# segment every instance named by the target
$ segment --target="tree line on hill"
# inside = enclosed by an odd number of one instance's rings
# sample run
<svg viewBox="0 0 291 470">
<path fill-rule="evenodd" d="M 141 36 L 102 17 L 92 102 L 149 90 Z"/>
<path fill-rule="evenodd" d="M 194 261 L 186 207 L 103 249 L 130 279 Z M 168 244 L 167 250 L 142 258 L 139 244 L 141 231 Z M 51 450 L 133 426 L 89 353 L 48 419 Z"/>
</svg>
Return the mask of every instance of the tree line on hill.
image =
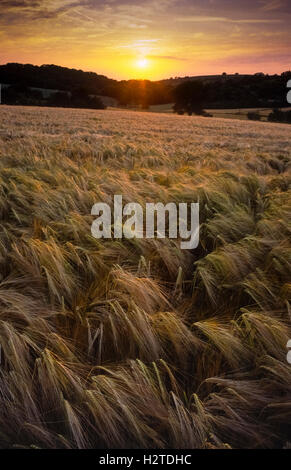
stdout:
<svg viewBox="0 0 291 470">
<path fill-rule="evenodd" d="M 61 91 L 57 91 L 50 93 L 45 93 L 45 97 L 42 90 L 31 88 L 23 84 L 16 84 L 5 88 L 2 97 L 3 95 L 2 103 L 10 105 L 46 106 L 76 108 L 100 109 L 104 109 L 107 107 L 98 96 L 90 95 L 88 93 L 85 89 L 81 87 L 73 89 L 72 92 Z"/>
<path fill-rule="evenodd" d="M 5 84 L 2 96 L 2 104 L 74 107 L 101 109 L 106 108 L 104 97 L 111 97 L 119 106 L 147 108 L 152 105 L 174 103 L 174 111 L 180 114 L 203 114 L 205 109 L 257 108 L 262 107 L 282 108 L 287 105 L 286 96 L 286 82 L 291 79 L 291 72 L 271 76 L 262 74 L 248 75 L 226 75 L 207 77 L 187 77 L 183 79 L 172 79 L 160 81 L 139 80 L 117 81 L 95 73 L 61 67 L 53 65 L 34 66 L 12 63 L 0 66 L 0 83 Z"/>
</svg>

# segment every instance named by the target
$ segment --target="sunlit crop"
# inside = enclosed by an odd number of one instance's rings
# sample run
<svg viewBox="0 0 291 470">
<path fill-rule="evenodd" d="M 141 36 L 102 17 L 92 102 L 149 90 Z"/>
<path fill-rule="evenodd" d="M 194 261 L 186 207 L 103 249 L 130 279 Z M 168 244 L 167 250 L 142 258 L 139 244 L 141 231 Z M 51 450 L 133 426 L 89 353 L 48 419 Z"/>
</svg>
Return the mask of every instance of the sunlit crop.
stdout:
<svg viewBox="0 0 291 470">
<path fill-rule="evenodd" d="M 11 107 L 1 107 L 0 134 L 0 214 L 0 336 L 1 354 L 0 377 L 0 447 L 78 448 L 232 448 L 289 447 L 291 415 L 291 366 L 287 361 L 287 342 L 291 337 L 290 316 L 291 278 L 290 219 L 290 127 L 285 125 L 121 111 L 92 111 Z M 96 240 L 91 235 L 91 207 L 101 200 L 111 205 L 114 194 L 122 194 L 125 202 L 199 202 L 201 224 L 200 245 L 196 250 L 182 251 L 178 241 L 166 239 Z"/>
</svg>

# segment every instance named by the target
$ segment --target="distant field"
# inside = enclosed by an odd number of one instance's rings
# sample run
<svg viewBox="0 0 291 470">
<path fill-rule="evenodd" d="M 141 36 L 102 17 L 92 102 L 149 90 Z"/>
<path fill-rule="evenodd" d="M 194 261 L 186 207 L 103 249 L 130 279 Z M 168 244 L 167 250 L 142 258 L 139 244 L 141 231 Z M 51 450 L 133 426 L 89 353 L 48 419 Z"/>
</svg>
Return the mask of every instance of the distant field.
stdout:
<svg viewBox="0 0 291 470">
<path fill-rule="evenodd" d="M 248 120 L 247 114 L 250 112 L 254 112 L 260 114 L 262 118 L 261 121 L 267 121 L 268 115 L 272 112 L 273 108 L 250 108 L 246 109 L 207 109 L 206 111 L 216 117 L 231 119 Z M 165 113 L 172 113 L 173 104 L 167 104 L 165 105 L 150 106 L 150 112 Z M 291 110 L 291 108 L 284 108 L 284 111 Z"/>
<path fill-rule="evenodd" d="M 83 448 L 255 448 L 290 447 L 291 399 L 291 366 L 287 361 L 287 342 L 291 337 L 291 258 L 290 231 L 291 135 L 289 125 L 249 122 L 217 118 L 205 118 L 112 110 L 104 111 L 0 106 L 0 131 L 1 224 L 0 231 L 0 338 L 1 356 L 0 379 L 0 447 Z M 111 204 L 114 194 L 122 194 L 125 202 L 200 202 L 200 244 L 197 250 L 181 251 L 179 241 L 166 239 L 96 240 L 91 235 L 91 206 L 100 201 Z M 218 116 L 231 117 L 227 111 Z"/>
<path fill-rule="evenodd" d="M 267 121 L 268 116 L 272 112 L 273 108 L 251 108 L 247 109 L 237 109 L 215 110 L 206 110 L 215 117 L 219 117 L 233 119 L 239 119 L 248 120 L 248 118 L 247 114 L 250 112 L 254 112 L 260 114 L 262 122 L 263 121 Z M 284 111 L 291 110 L 291 108 L 284 108 Z"/>
</svg>

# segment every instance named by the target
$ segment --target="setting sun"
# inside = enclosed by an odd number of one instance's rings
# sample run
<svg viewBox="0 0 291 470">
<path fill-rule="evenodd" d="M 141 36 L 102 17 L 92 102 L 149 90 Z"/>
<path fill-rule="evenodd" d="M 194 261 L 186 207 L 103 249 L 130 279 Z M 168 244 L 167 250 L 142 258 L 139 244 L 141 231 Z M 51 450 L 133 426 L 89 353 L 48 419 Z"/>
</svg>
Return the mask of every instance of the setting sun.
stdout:
<svg viewBox="0 0 291 470">
<path fill-rule="evenodd" d="M 149 62 L 147 58 L 143 57 L 138 59 L 136 64 L 139 69 L 144 69 L 148 68 L 149 64 Z"/>
<path fill-rule="evenodd" d="M 140 55 L 136 57 L 131 61 L 131 65 L 132 66 L 128 67 L 128 73 L 135 79 L 152 79 L 154 75 L 154 72 L 157 72 L 157 70 L 161 69 L 161 64 L 158 64 L 158 68 L 156 63 L 147 57 L 143 55 Z"/>
</svg>

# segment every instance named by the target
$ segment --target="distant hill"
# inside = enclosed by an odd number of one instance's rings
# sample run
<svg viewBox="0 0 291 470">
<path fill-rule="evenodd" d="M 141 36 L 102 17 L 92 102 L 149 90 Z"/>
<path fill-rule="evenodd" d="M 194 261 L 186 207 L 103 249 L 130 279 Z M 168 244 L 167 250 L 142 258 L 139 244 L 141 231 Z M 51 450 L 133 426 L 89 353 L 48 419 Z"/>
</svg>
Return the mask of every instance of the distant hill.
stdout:
<svg viewBox="0 0 291 470">
<path fill-rule="evenodd" d="M 9 63 L 0 67 L 0 83 L 9 86 L 3 94 L 2 102 L 8 104 L 73 107 L 74 106 L 97 107 L 115 105 L 129 107 L 136 106 L 147 110 L 151 106 L 173 103 L 176 87 L 184 82 L 191 81 L 203 82 L 205 93 L 205 107 L 209 109 L 275 107 L 282 107 L 287 106 L 287 82 L 291 77 L 291 72 L 286 72 L 280 75 L 266 75 L 259 73 L 253 75 L 233 74 L 229 75 L 225 73 L 220 75 L 175 77 L 160 81 L 138 80 L 117 81 L 95 73 L 52 65 L 35 66 L 28 64 Z"/>
<path fill-rule="evenodd" d="M 36 66 L 28 64 L 9 63 L 0 67 L 0 83 L 14 84 L 43 89 L 50 89 L 64 91 L 71 91 L 81 87 L 87 90 L 87 92 L 92 94 L 107 95 L 109 90 L 118 82 L 110 79 L 105 76 L 97 74 L 93 72 L 85 72 L 81 70 L 71 69 L 54 65 L 48 65 Z"/>
<path fill-rule="evenodd" d="M 275 79 L 284 76 L 284 74 L 288 74 L 288 71 L 280 75 L 270 75 L 262 73 L 248 74 L 242 74 L 238 73 L 232 74 L 223 73 L 219 75 L 199 75 L 195 76 L 173 77 L 159 81 L 159 82 L 167 85 L 176 86 L 186 81 L 202 81 L 207 84 L 215 82 L 236 81 L 253 79 L 265 79 L 267 80 L 271 78 Z"/>
<path fill-rule="evenodd" d="M 262 73 L 248 74 L 228 74 L 224 73 L 220 75 L 173 77 L 160 82 L 162 85 L 174 90 L 185 82 L 193 82 L 195 81 L 203 83 L 206 96 L 205 101 L 207 108 L 212 109 L 259 108 L 280 108 L 288 106 L 287 99 L 287 83 L 291 78 L 291 72 L 289 71 L 280 74 L 270 75 Z"/>
</svg>

